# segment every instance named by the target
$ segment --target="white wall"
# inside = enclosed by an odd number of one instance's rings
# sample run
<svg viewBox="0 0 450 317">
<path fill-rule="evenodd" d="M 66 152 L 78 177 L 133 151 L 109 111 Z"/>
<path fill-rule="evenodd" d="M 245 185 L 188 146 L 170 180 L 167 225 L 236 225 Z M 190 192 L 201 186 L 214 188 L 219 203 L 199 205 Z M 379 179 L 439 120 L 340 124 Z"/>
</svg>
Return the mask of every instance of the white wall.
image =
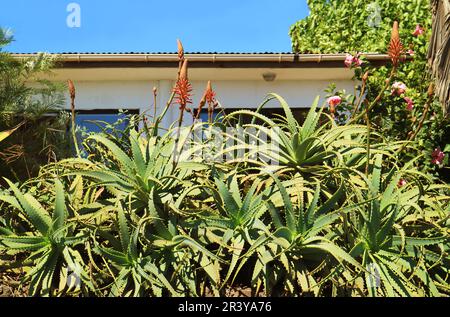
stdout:
<svg viewBox="0 0 450 317">
<path fill-rule="evenodd" d="M 75 81 L 77 94 L 76 101 L 77 109 L 89 110 L 98 109 L 140 109 L 141 113 L 147 111 L 150 115 L 153 111 L 153 87 L 158 87 L 158 108 L 161 112 L 170 96 L 174 82 L 167 80 L 157 81 L 153 80 L 141 81 L 117 80 L 115 78 L 107 81 Z M 217 98 L 225 108 L 256 108 L 265 98 L 268 93 L 274 92 L 284 97 L 291 107 L 309 107 L 317 95 L 321 95 L 323 103 L 325 94 L 324 90 L 334 80 L 282 80 L 269 83 L 262 80 L 248 80 L 242 81 L 220 80 L 213 82 L 213 87 L 217 94 Z M 193 81 L 194 103 L 192 107 L 196 108 L 206 86 L 206 81 Z M 178 105 L 173 105 L 163 122 L 166 127 L 178 118 Z M 346 79 L 341 79 L 336 82 L 338 89 L 345 89 L 349 92 L 353 92 L 354 81 Z M 279 107 L 274 100 L 268 107 Z M 69 109 L 69 99 L 67 99 L 67 106 Z"/>
</svg>

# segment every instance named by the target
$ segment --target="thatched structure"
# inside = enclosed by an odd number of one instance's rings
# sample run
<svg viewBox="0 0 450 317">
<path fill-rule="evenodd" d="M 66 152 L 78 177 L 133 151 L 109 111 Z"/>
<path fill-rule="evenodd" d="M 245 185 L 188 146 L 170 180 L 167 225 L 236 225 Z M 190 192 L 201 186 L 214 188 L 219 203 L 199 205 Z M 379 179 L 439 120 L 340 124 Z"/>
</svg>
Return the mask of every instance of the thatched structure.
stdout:
<svg viewBox="0 0 450 317">
<path fill-rule="evenodd" d="M 450 106 L 450 0 L 431 0 L 431 2 L 433 13 L 433 30 L 428 57 L 433 74 L 436 79 L 436 92 L 443 106 L 444 113 L 448 114 Z"/>
</svg>

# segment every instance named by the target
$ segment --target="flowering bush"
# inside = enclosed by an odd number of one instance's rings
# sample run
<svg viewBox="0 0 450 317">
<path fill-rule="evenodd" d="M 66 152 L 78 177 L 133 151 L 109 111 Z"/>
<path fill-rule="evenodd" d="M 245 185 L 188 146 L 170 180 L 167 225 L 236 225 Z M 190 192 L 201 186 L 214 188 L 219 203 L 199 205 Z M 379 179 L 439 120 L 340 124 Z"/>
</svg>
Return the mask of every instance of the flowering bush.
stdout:
<svg viewBox="0 0 450 317">
<path fill-rule="evenodd" d="M 448 159 L 450 152 L 450 116 L 444 117 L 441 106 L 430 89 L 430 85 L 433 81 L 428 72 L 427 63 L 428 42 L 431 32 L 431 10 L 427 1 L 414 0 L 396 1 L 377 1 L 375 6 L 379 19 L 373 24 L 374 12 L 373 0 L 342 1 L 334 0 L 326 2 L 319 0 L 308 0 L 311 15 L 293 25 L 290 32 L 294 51 L 298 52 L 327 53 L 347 52 L 343 67 L 351 67 L 355 72 L 355 78 L 361 82 L 356 88 L 356 96 L 348 95 L 337 108 L 336 121 L 342 124 L 357 103 L 362 110 L 371 102 L 376 101 L 369 114 L 372 128 L 382 133 L 391 142 L 402 141 L 415 142 L 417 146 L 413 149 L 406 146 L 398 155 L 406 161 L 412 158 L 418 158 L 415 164 L 425 171 L 450 182 L 448 170 Z M 393 62 L 383 67 L 373 67 L 367 62 L 359 62 L 365 58 L 360 52 L 388 52 Z M 432 153 L 439 146 L 447 154 L 440 165 L 433 164 Z M 346 92 L 327 89 L 328 96 L 345 96 Z M 392 32 L 392 23 L 397 19 L 399 28 Z M 359 121 L 364 122 L 366 117 L 360 116 Z M 334 31 L 330 32 L 331 23 Z M 386 87 L 388 78 L 390 86 Z M 363 101 L 359 102 L 363 94 Z"/>
</svg>

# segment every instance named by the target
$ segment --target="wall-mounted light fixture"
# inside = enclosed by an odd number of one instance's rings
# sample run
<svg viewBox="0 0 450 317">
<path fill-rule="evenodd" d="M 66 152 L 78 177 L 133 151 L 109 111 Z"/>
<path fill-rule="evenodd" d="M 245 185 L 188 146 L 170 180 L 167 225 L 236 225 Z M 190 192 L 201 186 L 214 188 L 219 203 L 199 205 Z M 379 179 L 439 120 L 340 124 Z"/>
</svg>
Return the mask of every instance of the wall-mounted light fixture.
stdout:
<svg viewBox="0 0 450 317">
<path fill-rule="evenodd" d="M 267 72 L 263 74 L 263 77 L 266 82 L 271 82 L 275 81 L 275 80 L 277 76 L 277 74 L 272 72 Z"/>
</svg>

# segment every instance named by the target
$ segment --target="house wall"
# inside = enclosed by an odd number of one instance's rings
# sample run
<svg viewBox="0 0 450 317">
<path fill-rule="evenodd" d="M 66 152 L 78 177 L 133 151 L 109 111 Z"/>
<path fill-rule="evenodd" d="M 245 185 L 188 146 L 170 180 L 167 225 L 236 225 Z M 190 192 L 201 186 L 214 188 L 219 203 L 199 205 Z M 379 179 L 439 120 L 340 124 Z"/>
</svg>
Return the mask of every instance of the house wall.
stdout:
<svg viewBox="0 0 450 317">
<path fill-rule="evenodd" d="M 330 83 L 335 82 L 338 88 L 353 92 L 355 83 L 350 79 L 331 79 L 308 80 L 303 79 L 297 80 L 277 80 L 273 82 L 265 82 L 262 78 L 251 80 L 213 80 L 213 85 L 218 99 L 224 108 L 257 108 L 264 100 L 268 93 L 276 93 L 285 98 L 289 105 L 294 108 L 299 107 L 309 107 L 317 95 L 322 97 L 320 102 L 324 102 L 325 90 Z M 119 77 L 99 80 L 84 80 L 80 78 L 75 81 L 77 94 L 76 101 L 76 107 L 80 110 L 115 109 L 139 109 L 141 113 L 146 112 L 150 115 L 153 111 L 153 86 L 158 88 L 157 110 L 162 111 L 171 94 L 174 82 L 170 80 L 123 80 Z M 206 80 L 193 80 L 193 108 L 198 104 L 206 86 Z M 163 126 L 168 126 L 178 118 L 178 108 L 175 104 L 168 112 L 163 122 Z M 272 101 L 266 107 L 280 107 L 276 101 Z M 67 108 L 71 107 L 67 98 Z"/>
</svg>

